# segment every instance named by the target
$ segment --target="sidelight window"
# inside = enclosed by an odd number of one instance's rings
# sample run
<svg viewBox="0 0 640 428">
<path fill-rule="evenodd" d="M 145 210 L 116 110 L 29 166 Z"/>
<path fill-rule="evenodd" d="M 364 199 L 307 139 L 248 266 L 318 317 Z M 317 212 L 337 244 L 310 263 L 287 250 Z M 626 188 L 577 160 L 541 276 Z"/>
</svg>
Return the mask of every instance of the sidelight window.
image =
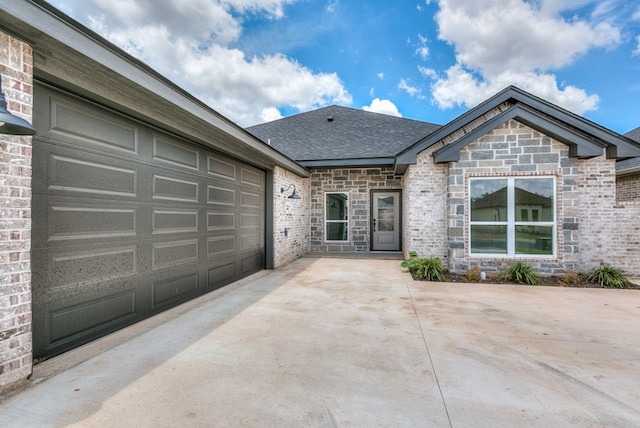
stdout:
<svg viewBox="0 0 640 428">
<path fill-rule="evenodd" d="M 348 241 L 349 217 L 349 206 L 348 202 L 349 198 L 348 193 L 325 193 L 325 241 Z"/>
</svg>

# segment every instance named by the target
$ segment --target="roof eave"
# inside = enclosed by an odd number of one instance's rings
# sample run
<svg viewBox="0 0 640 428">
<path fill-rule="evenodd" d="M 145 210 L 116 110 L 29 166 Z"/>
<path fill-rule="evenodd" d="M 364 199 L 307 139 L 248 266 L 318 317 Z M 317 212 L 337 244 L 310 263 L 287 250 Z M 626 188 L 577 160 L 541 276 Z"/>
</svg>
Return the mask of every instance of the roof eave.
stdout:
<svg viewBox="0 0 640 428">
<path fill-rule="evenodd" d="M 393 166 L 394 162 L 394 158 L 390 157 L 385 157 L 381 158 L 362 158 L 340 159 L 307 160 L 299 160 L 298 163 L 307 168 L 321 168 L 344 167 L 376 167 Z"/>
</svg>

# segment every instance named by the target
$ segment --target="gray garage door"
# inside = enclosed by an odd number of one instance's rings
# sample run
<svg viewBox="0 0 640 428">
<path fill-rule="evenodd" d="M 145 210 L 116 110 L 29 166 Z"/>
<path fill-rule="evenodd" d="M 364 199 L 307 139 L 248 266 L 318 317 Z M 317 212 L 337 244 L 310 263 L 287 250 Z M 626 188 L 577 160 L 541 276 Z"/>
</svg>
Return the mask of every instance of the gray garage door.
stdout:
<svg viewBox="0 0 640 428">
<path fill-rule="evenodd" d="M 182 140 L 100 107 L 42 85 L 36 85 L 34 114 L 39 135 L 33 139 L 33 206 L 32 261 L 34 354 L 36 358 L 53 356 L 212 290 L 264 268 L 265 172 L 247 164 Z"/>
</svg>

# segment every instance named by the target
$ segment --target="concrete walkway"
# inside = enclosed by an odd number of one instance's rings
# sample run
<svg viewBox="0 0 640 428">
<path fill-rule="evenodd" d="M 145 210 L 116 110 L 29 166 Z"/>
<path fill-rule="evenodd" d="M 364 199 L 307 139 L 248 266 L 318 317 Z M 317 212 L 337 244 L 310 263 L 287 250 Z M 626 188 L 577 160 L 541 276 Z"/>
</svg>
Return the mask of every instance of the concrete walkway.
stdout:
<svg viewBox="0 0 640 428">
<path fill-rule="evenodd" d="M 0 427 L 255 427 L 565 427 L 640 427 L 640 291 L 414 282 L 395 260 L 301 259 L 274 272 L 264 272 L 165 313 L 81 349 L 36 366 L 31 387 L 0 404 Z"/>
</svg>

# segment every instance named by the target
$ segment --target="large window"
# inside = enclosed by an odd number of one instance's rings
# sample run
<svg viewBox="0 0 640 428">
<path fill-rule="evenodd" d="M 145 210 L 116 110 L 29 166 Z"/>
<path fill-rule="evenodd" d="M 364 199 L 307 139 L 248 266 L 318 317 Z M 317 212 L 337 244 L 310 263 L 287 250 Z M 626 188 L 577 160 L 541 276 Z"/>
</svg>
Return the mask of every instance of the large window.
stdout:
<svg viewBox="0 0 640 428">
<path fill-rule="evenodd" d="M 349 226 L 348 217 L 348 193 L 325 193 L 325 241 L 348 241 L 348 230 Z"/>
<path fill-rule="evenodd" d="M 538 256 L 553 256 L 555 252 L 556 221 L 555 216 L 555 177 L 519 177 L 517 178 L 478 178 L 470 179 L 470 252 L 475 255 Z"/>
</svg>

